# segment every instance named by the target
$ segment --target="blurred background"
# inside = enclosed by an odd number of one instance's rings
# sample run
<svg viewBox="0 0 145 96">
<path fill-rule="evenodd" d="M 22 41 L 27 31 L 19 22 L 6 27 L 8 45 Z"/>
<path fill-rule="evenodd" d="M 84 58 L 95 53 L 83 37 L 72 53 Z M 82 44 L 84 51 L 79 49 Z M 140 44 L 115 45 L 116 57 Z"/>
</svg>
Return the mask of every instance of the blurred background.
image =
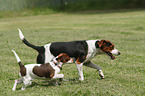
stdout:
<svg viewBox="0 0 145 96">
<path fill-rule="evenodd" d="M 38 7 L 39 11 L 40 9 L 40 8 L 44 10 L 49 9 L 51 11 L 68 11 L 66 12 L 73 11 L 78 11 L 95 10 L 100 10 L 121 9 L 126 9 L 141 8 L 145 8 L 145 0 L 0 0 L 0 10 L 1 14 L 0 17 L 3 17 L 2 14 L 4 15 L 4 12 L 12 12 L 16 11 L 32 9 L 36 11 Z"/>
</svg>

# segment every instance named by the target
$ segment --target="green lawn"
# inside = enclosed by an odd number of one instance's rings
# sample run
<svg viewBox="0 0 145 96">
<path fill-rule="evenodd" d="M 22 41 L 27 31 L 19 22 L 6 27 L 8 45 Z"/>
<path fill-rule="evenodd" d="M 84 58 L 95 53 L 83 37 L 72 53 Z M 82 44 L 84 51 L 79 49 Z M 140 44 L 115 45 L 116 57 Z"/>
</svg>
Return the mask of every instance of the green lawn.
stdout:
<svg viewBox="0 0 145 96">
<path fill-rule="evenodd" d="M 104 96 L 108 95 L 115 96 L 121 95 L 126 96 L 141 96 L 145 95 L 145 11 L 143 10 L 141 11 L 124 11 L 116 12 L 92 12 L 84 13 L 86 12 L 68 13 L 57 13 L 46 15 L 42 15 L 11 18 L 1 18 L 0 21 L 0 74 L 0 95 L 3 96 L 66 96 Z M 63 70 L 60 72 L 65 75 L 65 79 L 69 79 L 71 81 L 64 81 L 61 85 L 57 86 L 53 86 L 47 83 L 47 81 L 41 80 L 34 80 L 34 83 L 24 91 L 20 90 L 22 84 L 18 85 L 15 92 L 12 91 L 13 84 L 15 79 L 19 78 L 18 71 L 19 73 L 19 67 L 17 63 L 14 55 L 11 51 L 12 49 L 16 51 L 24 64 L 35 63 L 36 61 L 37 52 L 23 44 L 19 37 L 17 28 L 21 29 L 27 40 L 36 45 L 42 45 L 46 44 L 50 42 L 65 41 L 81 40 L 100 39 L 105 39 L 109 40 L 114 43 L 116 48 L 121 51 L 122 54 L 120 56 L 116 56 L 116 60 L 112 61 L 105 55 L 99 55 L 92 59 L 92 62 L 102 67 L 106 79 L 100 80 L 100 79 L 96 70 L 89 68 L 84 66 L 84 74 L 85 80 L 82 82 L 78 81 L 78 77 L 77 70 L 75 64 L 67 64 L 63 66 Z"/>
</svg>

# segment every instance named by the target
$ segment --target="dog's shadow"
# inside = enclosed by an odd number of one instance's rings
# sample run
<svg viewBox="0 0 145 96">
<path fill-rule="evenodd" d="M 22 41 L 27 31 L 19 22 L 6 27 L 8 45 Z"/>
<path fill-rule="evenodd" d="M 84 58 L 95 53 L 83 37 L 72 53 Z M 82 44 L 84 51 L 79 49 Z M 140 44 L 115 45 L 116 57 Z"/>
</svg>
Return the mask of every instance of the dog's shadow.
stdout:
<svg viewBox="0 0 145 96">
<path fill-rule="evenodd" d="M 54 85 L 53 83 L 46 81 L 48 82 L 44 81 L 46 82 L 36 83 L 38 82 L 32 82 L 32 84 L 27 86 L 26 89 L 32 88 L 38 86 L 48 87 L 51 86 L 60 86 L 61 84 L 62 83 L 58 83 L 58 85 Z M 21 90 L 22 85 L 24 84 L 22 84 L 18 86 L 21 86 L 21 87 L 16 88 L 16 90 Z"/>
<path fill-rule="evenodd" d="M 60 86 L 63 81 L 61 80 L 39 80 L 41 81 L 37 80 L 36 81 L 34 80 L 31 85 L 29 85 L 25 88 L 27 89 L 37 86 L 49 87 L 50 86 Z M 23 83 L 19 83 L 21 84 L 17 84 L 17 86 L 16 90 L 21 90 L 22 86 L 24 86 Z M 15 78 L 11 78 L 8 80 L 13 80 L 11 81 L 17 80 Z M 56 84 L 56 82 L 57 82 L 57 83 Z M 20 88 L 20 86 L 21 86 L 21 87 Z"/>
<path fill-rule="evenodd" d="M 68 78 L 70 79 L 65 79 L 61 80 L 57 79 L 59 80 L 43 80 L 37 81 L 33 81 L 31 85 L 27 86 L 27 89 L 30 88 L 37 86 L 49 87 L 50 86 L 59 86 L 64 83 L 68 83 L 72 85 L 77 84 L 85 84 L 89 82 L 90 81 L 86 79 L 85 81 L 81 81 L 77 78 Z M 18 84 L 20 87 L 16 88 L 16 90 L 21 90 L 21 89 L 22 85 L 24 84 L 22 82 L 21 85 Z M 12 80 L 14 80 L 14 78 L 9 79 Z M 54 84 L 54 82 L 57 82 L 57 84 Z"/>
</svg>

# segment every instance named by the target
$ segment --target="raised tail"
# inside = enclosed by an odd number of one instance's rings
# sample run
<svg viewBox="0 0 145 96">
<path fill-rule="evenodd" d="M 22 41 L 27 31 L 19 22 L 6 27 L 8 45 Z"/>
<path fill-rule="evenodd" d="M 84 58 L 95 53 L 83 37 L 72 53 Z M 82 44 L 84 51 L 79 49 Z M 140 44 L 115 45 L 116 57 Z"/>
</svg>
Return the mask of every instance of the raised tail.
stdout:
<svg viewBox="0 0 145 96">
<path fill-rule="evenodd" d="M 12 51 L 14 54 L 20 67 L 24 67 L 24 65 L 22 64 L 20 59 L 16 52 L 13 50 Z"/>
<path fill-rule="evenodd" d="M 20 38 L 23 42 L 23 43 L 32 48 L 38 51 L 39 52 L 42 47 L 43 46 L 36 46 L 32 44 L 27 41 L 22 33 L 22 32 L 19 28 L 18 31 L 19 29 L 19 34 Z"/>
</svg>

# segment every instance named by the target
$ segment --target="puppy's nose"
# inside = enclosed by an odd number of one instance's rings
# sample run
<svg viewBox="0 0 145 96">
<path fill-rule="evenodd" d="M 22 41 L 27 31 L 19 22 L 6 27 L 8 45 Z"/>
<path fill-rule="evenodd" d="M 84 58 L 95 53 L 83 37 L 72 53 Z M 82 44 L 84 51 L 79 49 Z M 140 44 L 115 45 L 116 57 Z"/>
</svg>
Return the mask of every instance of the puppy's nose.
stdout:
<svg viewBox="0 0 145 96">
<path fill-rule="evenodd" d="M 118 56 L 119 55 L 122 53 L 118 52 Z"/>
</svg>

